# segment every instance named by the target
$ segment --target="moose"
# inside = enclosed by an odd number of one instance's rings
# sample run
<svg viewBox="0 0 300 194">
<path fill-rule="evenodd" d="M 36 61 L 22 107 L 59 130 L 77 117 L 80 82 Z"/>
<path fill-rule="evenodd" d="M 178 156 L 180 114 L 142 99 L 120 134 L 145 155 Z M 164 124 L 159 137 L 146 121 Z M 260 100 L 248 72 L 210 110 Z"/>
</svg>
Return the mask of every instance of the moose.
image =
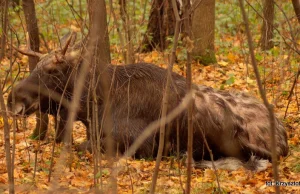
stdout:
<svg viewBox="0 0 300 194">
<path fill-rule="evenodd" d="M 194 93 L 193 100 L 193 128 L 194 132 L 193 151 L 194 160 L 199 161 L 210 159 L 210 155 L 204 143 L 204 137 L 212 151 L 215 159 L 230 157 L 235 158 L 251 170 L 256 170 L 260 168 L 260 161 L 271 160 L 271 148 L 269 114 L 264 105 L 255 98 L 241 92 L 220 91 L 203 85 L 193 85 L 192 89 Z M 105 72 L 109 81 L 109 97 L 111 102 L 112 136 L 114 143 L 123 154 L 126 150 L 150 123 L 160 118 L 163 95 L 166 83 L 167 70 L 152 64 L 144 63 L 125 65 L 114 65 L 108 64 L 99 74 Z M 79 69 L 83 62 L 80 51 L 69 48 L 70 41 L 67 41 L 63 48 L 55 50 L 48 54 L 37 53 L 32 51 L 29 45 L 27 51 L 19 51 L 23 54 L 31 56 L 38 56 L 40 60 L 36 67 L 30 75 L 15 86 L 14 94 L 10 93 L 7 104 L 8 108 L 13 114 L 27 116 L 38 110 L 53 115 L 59 114 L 61 119 L 56 134 L 56 141 L 61 142 L 66 132 L 65 128 L 68 115 L 68 107 L 62 104 L 60 100 L 52 96 L 59 93 L 65 101 L 72 101 L 75 80 L 80 73 Z M 182 100 L 187 93 L 186 79 L 178 74 L 172 72 L 168 106 L 168 111 L 173 110 Z M 176 147 L 177 139 L 175 130 L 179 122 L 180 142 L 180 151 L 184 153 L 187 149 L 187 111 L 177 116 L 176 120 L 168 124 L 171 131 L 169 139 L 171 147 Z M 93 113 L 87 107 L 91 107 L 92 99 L 91 90 L 88 86 L 93 74 L 89 73 L 85 80 L 86 86 L 80 97 L 80 107 L 77 111 L 76 120 L 82 121 L 85 125 L 89 126 L 88 117 Z M 276 148 L 277 156 L 286 156 L 288 152 L 287 134 L 283 125 L 277 117 L 275 121 L 277 143 Z M 158 146 L 159 133 L 154 133 L 135 153 L 135 157 L 156 157 Z M 100 85 L 95 88 L 99 120 L 103 119 L 105 110 L 103 100 L 104 92 Z M 258 161 L 253 165 L 247 165 L 247 161 L 254 160 Z M 87 139 L 89 140 L 92 134 L 87 130 Z M 37 90 L 29 89 L 30 86 L 36 86 Z M 15 103 L 13 107 L 13 95 Z"/>
</svg>

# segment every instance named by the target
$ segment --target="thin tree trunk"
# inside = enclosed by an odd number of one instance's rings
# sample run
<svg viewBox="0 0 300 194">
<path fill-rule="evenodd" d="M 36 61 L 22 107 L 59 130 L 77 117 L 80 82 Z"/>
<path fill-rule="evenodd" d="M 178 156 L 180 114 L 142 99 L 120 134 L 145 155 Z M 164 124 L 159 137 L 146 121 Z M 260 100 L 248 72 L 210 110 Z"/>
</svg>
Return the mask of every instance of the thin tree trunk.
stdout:
<svg viewBox="0 0 300 194">
<path fill-rule="evenodd" d="M 274 32 L 273 34 L 274 24 L 274 19 L 275 15 L 274 8 L 274 1 L 272 0 L 264 0 L 263 11 L 263 24 L 261 32 L 261 38 L 260 42 L 262 50 L 268 50 L 272 48 L 273 48 L 274 45 L 272 40 L 273 38 Z"/>
<path fill-rule="evenodd" d="M 121 16 L 123 23 L 123 27 L 125 31 L 126 45 L 127 49 L 126 50 L 126 58 L 125 62 L 126 64 L 130 64 L 134 63 L 135 59 L 134 60 L 133 45 L 132 40 L 131 21 L 128 15 L 127 10 L 127 5 L 125 0 L 119 0 L 120 10 Z"/>
<path fill-rule="evenodd" d="M 118 24 L 117 18 L 115 13 L 113 5 L 113 1 L 111 0 L 109 0 L 109 3 L 112 17 L 113 17 L 115 27 L 116 27 L 117 32 L 119 36 L 120 41 L 121 51 L 125 62 L 126 64 L 127 58 L 127 54 L 125 50 L 125 43 L 122 33 Z"/>
<path fill-rule="evenodd" d="M 0 61 L 4 58 L 5 54 L 7 32 L 8 13 L 8 0 L 2 0 L 1 3 L 2 14 L 1 21 L 2 30 L 1 41 L 1 45 L 0 49 L 1 47 L 0 54 Z"/>
<path fill-rule="evenodd" d="M 2 116 L 4 124 L 4 132 L 5 150 L 5 154 L 7 171 L 8 175 L 9 191 L 10 194 L 14 194 L 15 193 L 14 186 L 14 174 L 13 169 L 12 158 L 10 150 L 10 129 L 7 116 L 6 109 L 4 101 L 3 94 L 2 90 L 0 89 L 0 114 Z M 1 88 L 2 88 L 1 83 L 0 81 L 0 88 Z"/>
<path fill-rule="evenodd" d="M 295 13 L 299 23 L 300 23 L 300 1 L 298 0 L 292 0 L 292 2 L 294 9 Z"/>
<path fill-rule="evenodd" d="M 34 2 L 33 0 L 22 0 L 22 5 L 25 17 L 28 35 L 29 35 L 31 49 L 34 51 L 39 52 L 39 32 L 38 28 Z M 35 67 L 39 60 L 39 58 L 30 56 L 29 59 L 29 68 L 31 72 Z"/>
<path fill-rule="evenodd" d="M 191 9 L 190 1 L 188 0 L 183 0 L 183 8 L 184 28 L 184 34 L 186 35 L 185 39 L 186 41 L 186 45 L 185 46 L 187 50 L 187 60 L 186 64 L 187 86 L 189 92 L 191 92 L 192 86 L 192 77 L 191 62 L 191 58 L 192 58 L 191 53 L 192 49 L 190 48 L 189 43 L 190 42 L 187 42 L 192 40 L 192 31 L 191 33 L 192 28 L 190 11 Z M 191 193 L 191 180 L 192 168 L 193 158 L 192 160 L 193 152 L 193 122 L 192 118 L 193 110 L 193 103 L 190 103 L 188 107 L 188 134 L 187 155 L 187 174 L 186 189 L 185 193 L 187 194 Z"/>
<path fill-rule="evenodd" d="M 97 29 L 98 33 L 94 40 L 95 48 L 96 65 L 102 64 L 106 65 L 111 63 L 110 50 L 109 37 L 107 25 L 105 1 L 103 6 L 102 0 L 98 2 L 99 1 L 92 0 L 88 0 L 89 11 L 90 19 L 89 30 L 90 28 L 89 37 L 90 39 L 91 37 L 90 33 L 91 34 L 94 28 Z"/>
<path fill-rule="evenodd" d="M 30 42 L 30 46 L 33 51 L 39 52 L 39 32 L 38 28 L 36 15 L 35 10 L 35 5 L 33 0 L 22 0 L 22 5 L 25 17 L 27 29 L 29 37 Z M 45 137 L 48 127 L 48 115 L 44 113 L 38 112 L 36 112 L 36 123 L 37 123 L 34 131 L 32 134 L 32 138 L 37 139 L 43 140 Z M 35 68 L 37 63 L 38 63 L 39 59 L 40 58 L 36 57 L 29 56 L 29 65 L 30 73 Z"/>
</svg>

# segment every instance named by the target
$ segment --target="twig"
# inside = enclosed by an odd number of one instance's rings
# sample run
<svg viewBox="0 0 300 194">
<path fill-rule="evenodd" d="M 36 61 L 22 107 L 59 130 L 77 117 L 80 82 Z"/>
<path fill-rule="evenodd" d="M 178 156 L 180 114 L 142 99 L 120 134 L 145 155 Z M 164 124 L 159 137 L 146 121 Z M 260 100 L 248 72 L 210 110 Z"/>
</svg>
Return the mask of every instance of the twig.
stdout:
<svg viewBox="0 0 300 194">
<path fill-rule="evenodd" d="M 5 153 L 7 172 L 8 176 L 9 188 L 9 193 L 14 193 L 14 173 L 12 169 L 13 169 L 12 159 L 10 149 L 10 132 L 7 114 L 3 96 L 3 93 L 1 89 L 0 91 L 0 106 L 1 110 L 0 113 L 3 119 L 4 123 L 4 133 L 5 149 Z M 1 82 L 0 84 L 0 88 L 2 88 L 1 86 Z"/>
<path fill-rule="evenodd" d="M 291 98 L 295 87 L 297 83 L 300 73 L 300 67 L 299 65 L 297 74 L 295 78 L 292 86 L 288 97 L 287 100 L 288 98 L 288 103 L 286 108 L 284 118 L 286 118 L 287 113 L 289 106 L 290 103 L 292 98 Z"/>
<path fill-rule="evenodd" d="M 113 1 L 111 0 L 109 0 L 109 4 L 111 13 L 113 18 L 114 24 L 114 25 L 116 28 L 117 32 L 119 36 L 121 49 L 122 54 L 125 62 L 127 61 L 127 57 L 125 49 L 125 44 L 122 33 L 121 32 L 119 26 L 117 22 L 117 18 L 115 12 L 114 13 Z"/>
<path fill-rule="evenodd" d="M 24 50 L 17 48 L 13 45 L 10 46 L 15 49 L 15 50 L 24 55 L 30 56 L 37 57 L 41 58 L 44 54 L 37 52 L 33 51 L 31 48 L 29 36 L 27 31 L 26 35 L 26 39 L 27 43 L 26 46 L 27 46 L 26 50 Z"/>
<path fill-rule="evenodd" d="M 205 145 L 209 153 L 212 164 L 213 169 L 216 176 L 216 180 L 218 185 L 219 192 L 221 193 L 221 189 L 219 177 L 216 166 L 214 162 L 213 153 L 211 149 L 210 148 L 205 135 L 201 126 L 199 122 L 200 121 L 196 121 L 198 126 L 203 139 Z"/>
<path fill-rule="evenodd" d="M 188 91 L 190 91 L 192 87 L 192 81 L 191 58 L 191 54 L 192 50 L 190 49 L 187 41 L 190 41 L 192 38 L 191 27 L 192 29 L 191 18 L 191 8 L 190 1 L 188 0 L 184 0 L 183 2 L 184 32 L 186 41 L 186 45 L 185 45 L 187 52 L 186 72 L 187 78 L 187 87 Z M 186 182 L 185 193 L 190 194 L 191 192 L 191 175 L 192 173 L 193 155 L 193 106 L 191 103 L 188 108 L 188 132 L 187 153 L 187 178 Z M 174 14 L 178 16 L 178 13 Z M 176 12 L 176 10 L 173 11 Z"/>
<path fill-rule="evenodd" d="M 38 34 L 40 35 L 42 42 L 43 40 L 44 46 L 45 46 L 48 53 L 52 52 L 51 51 L 51 49 L 50 49 L 48 44 L 43 34 L 42 33 Z"/>
<path fill-rule="evenodd" d="M 3 15 L 2 22 L 3 20 L 2 25 L 2 31 L 0 53 L 0 61 L 4 58 L 5 54 L 6 45 L 4 44 L 6 44 L 7 34 L 8 19 L 8 5 L 9 1 L 7 0 L 5 0 L 1 2 L 4 2 L 3 9 L 4 9 L 2 13 Z"/>
</svg>

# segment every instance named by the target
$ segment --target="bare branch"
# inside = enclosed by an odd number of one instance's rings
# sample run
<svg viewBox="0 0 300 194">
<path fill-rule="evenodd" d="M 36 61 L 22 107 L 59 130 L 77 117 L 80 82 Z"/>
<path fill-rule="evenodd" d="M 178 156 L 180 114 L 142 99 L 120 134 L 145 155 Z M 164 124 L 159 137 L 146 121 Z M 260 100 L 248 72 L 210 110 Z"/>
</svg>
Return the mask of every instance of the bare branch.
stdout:
<svg viewBox="0 0 300 194">
<path fill-rule="evenodd" d="M 30 46 L 30 42 L 28 32 L 26 34 L 27 48 L 26 50 L 22 50 L 12 45 L 10 46 L 12 47 L 17 51 L 22 54 L 28 56 L 38 57 L 41 58 L 44 54 L 37 52 L 33 51 Z"/>
<path fill-rule="evenodd" d="M 9 189 L 9 193 L 14 193 L 14 174 L 12 166 L 13 166 L 10 148 L 11 147 L 10 140 L 10 132 L 9 125 L 8 121 L 7 114 L 4 101 L 2 90 L 0 90 L 0 115 L 2 116 L 4 123 L 4 139 L 5 143 L 4 147 L 5 151 L 6 164 L 8 177 Z M 0 88 L 2 88 L 1 86 L 1 82 L 0 84 Z"/>
</svg>

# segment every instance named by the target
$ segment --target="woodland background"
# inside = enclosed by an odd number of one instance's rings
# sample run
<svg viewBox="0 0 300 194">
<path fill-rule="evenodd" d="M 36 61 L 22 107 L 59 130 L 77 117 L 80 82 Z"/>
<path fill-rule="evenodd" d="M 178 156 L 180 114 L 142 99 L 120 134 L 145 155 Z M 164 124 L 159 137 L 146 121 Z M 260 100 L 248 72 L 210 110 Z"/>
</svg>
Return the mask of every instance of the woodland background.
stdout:
<svg viewBox="0 0 300 194">
<path fill-rule="evenodd" d="M 276 113 L 285 124 L 289 136 L 290 156 L 280 159 L 279 176 L 281 181 L 300 181 L 300 149 L 299 144 L 300 132 L 299 119 L 298 84 L 300 52 L 299 47 L 299 24 L 291 1 L 277 1 L 272 4 L 268 1 L 249 0 L 244 3 L 248 18 L 255 48 L 255 55 L 262 81 L 263 86 L 266 91 L 268 100 L 274 105 Z M 220 0 L 213 2 L 212 12 L 205 16 L 199 16 L 210 30 L 214 28 L 213 39 L 204 40 L 200 44 L 206 46 L 192 62 L 192 78 L 194 83 L 207 85 L 219 89 L 243 91 L 248 92 L 252 95 L 259 97 L 256 80 L 250 62 L 250 58 L 244 24 L 238 1 L 234 0 Z M 45 192 L 52 189 L 66 193 L 79 192 L 83 193 L 94 192 L 95 176 L 98 180 L 97 187 L 109 192 L 111 171 L 106 161 L 102 160 L 102 171 L 95 173 L 93 167 L 93 156 L 88 153 L 79 153 L 73 152 L 72 157 L 65 167 L 61 169 L 61 173 L 55 183 L 48 181 L 51 158 L 57 161 L 63 145 L 57 145 L 52 155 L 53 130 L 47 135 L 47 141 L 37 141 L 29 138 L 35 126 L 34 115 L 27 119 L 18 121 L 17 131 L 10 130 L 10 136 L 13 152 L 15 189 L 15 193 L 36 193 Z M 148 62 L 166 68 L 171 54 L 173 42 L 172 25 L 164 24 L 163 32 L 157 37 L 153 34 L 147 38 L 158 41 L 147 46 L 146 35 L 149 27 L 152 3 L 161 1 L 142 0 L 138 1 L 116 1 L 108 0 L 106 4 L 110 54 L 112 64 L 123 64 L 137 62 Z M 8 1 L 2 0 L 0 5 L 1 11 L 0 80 L 4 99 L 6 99 L 12 84 L 26 77 L 32 69 L 29 64 L 35 64 L 13 50 L 9 45 L 26 45 L 25 37 L 28 29 L 22 3 L 30 1 Z M 82 38 L 88 34 L 89 18 L 87 1 L 60 0 L 54 1 L 34 0 L 39 35 L 39 50 L 44 53 L 59 47 L 59 39 L 72 30 L 78 32 Z M 149 192 L 155 161 L 146 159 L 141 160 L 127 159 L 114 164 L 118 169 L 117 177 L 118 193 L 145 193 Z M 271 165 L 267 171 L 255 173 L 242 169 L 235 171 L 217 170 L 222 193 L 267 193 L 274 192 L 274 188 L 265 185 L 265 181 L 271 181 L 273 176 Z M 156 193 L 183 193 L 186 179 L 186 168 L 183 161 L 177 162 L 176 158 L 168 157 L 161 162 Z M 210 169 L 192 169 L 191 193 L 217 193 L 216 172 Z M 4 121 L 0 115 L 0 144 L 3 148 L 0 152 L 0 192 L 8 193 L 8 179 L 4 148 Z M 176 62 L 173 71 L 185 76 L 188 46 L 181 33 L 176 52 Z M 85 138 L 85 133 L 81 123 L 76 123 L 73 136 L 76 144 L 83 142 Z M 271 26 L 265 26 L 262 18 L 270 13 L 274 7 L 274 14 L 270 16 L 272 22 L 272 37 L 267 37 Z M 299 187 L 280 187 L 282 193 L 294 193 L 299 192 Z M 165 3 L 161 8 L 167 10 L 160 18 L 166 18 L 169 13 Z M 169 17 L 161 22 L 173 21 Z M 206 29 L 196 29 L 204 33 Z M 200 43 L 194 42 L 195 47 Z M 54 124 L 52 118 L 50 126 Z M 11 126 L 13 121 L 9 119 Z"/>
</svg>

